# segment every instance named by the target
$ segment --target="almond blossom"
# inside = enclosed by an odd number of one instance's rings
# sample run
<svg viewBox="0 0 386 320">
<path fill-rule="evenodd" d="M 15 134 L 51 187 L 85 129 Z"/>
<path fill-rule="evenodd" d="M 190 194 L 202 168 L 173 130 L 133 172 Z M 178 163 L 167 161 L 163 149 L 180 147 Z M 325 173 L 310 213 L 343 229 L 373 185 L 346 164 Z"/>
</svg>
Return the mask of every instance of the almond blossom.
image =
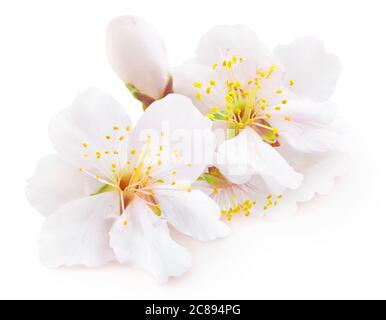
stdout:
<svg viewBox="0 0 386 320">
<path fill-rule="evenodd" d="M 162 98 L 172 91 L 173 85 L 169 70 L 166 49 L 162 39 L 156 30 L 149 24 L 140 18 L 135 16 L 121 16 L 111 21 L 108 26 L 106 36 L 106 45 L 108 58 L 113 69 L 131 92 L 133 96 L 142 102 L 145 108 L 149 106 L 154 101 Z"/>
<path fill-rule="evenodd" d="M 203 114 L 213 121 L 213 129 L 221 132 L 214 164 L 229 188 L 229 184 L 252 187 L 250 181 L 256 181 L 256 175 L 259 179 L 260 196 L 249 196 L 247 205 L 257 203 L 257 197 L 263 197 L 263 209 L 266 199 L 271 206 L 277 202 L 270 199 L 274 197 L 282 197 L 285 190 L 296 192 L 302 185 L 307 164 L 295 168 L 292 160 L 282 150 L 291 149 L 298 159 L 307 154 L 322 158 L 342 147 L 342 130 L 336 116 L 336 106 L 328 100 L 334 91 L 342 67 L 335 55 L 327 53 L 322 43 L 313 37 L 301 38 L 286 46 L 279 46 L 272 53 L 258 39 L 253 31 L 241 25 L 228 26 L 228 25 L 212 28 L 201 40 L 196 51 L 196 57 L 173 70 L 174 90 L 191 98 Z M 245 196 L 239 196 L 239 203 L 222 210 L 235 210 L 245 202 Z"/>
<path fill-rule="evenodd" d="M 211 122 L 200 114 L 187 98 L 172 94 L 150 106 L 134 128 L 123 108 L 112 98 L 95 89 L 91 89 L 77 97 L 72 106 L 63 110 L 50 124 L 50 136 L 56 153 L 40 160 L 35 174 L 29 181 L 26 191 L 29 201 L 47 218 L 39 237 L 40 256 L 43 262 L 50 267 L 83 265 L 91 267 L 99 266 L 115 260 L 127 265 L 140 267 L 148 271 L 160 282 L 165 282 L 170 276 L 180 276 L 191 267 L 191 254 L 172 239 L 169 233 L 168 223 L 182 233 L 205 242 L 228 235 L 228 228 L 220 219 L 220 210 L 216 203 L 201 191 L 195 189 L 191 186 L 209 163 L 202 161 L 189 162 L 191 157 L 185 157 L 191 146 L 175 138 L 179 135 L 193 136 L 195 130 L 205 132 L 207 139 L 211 139 Z M 194 153 L 204 152 L 202 146 L 196 143 Z M 214 149 L 209 144 L 205 152 L 212 153 Z"/>
</svg>

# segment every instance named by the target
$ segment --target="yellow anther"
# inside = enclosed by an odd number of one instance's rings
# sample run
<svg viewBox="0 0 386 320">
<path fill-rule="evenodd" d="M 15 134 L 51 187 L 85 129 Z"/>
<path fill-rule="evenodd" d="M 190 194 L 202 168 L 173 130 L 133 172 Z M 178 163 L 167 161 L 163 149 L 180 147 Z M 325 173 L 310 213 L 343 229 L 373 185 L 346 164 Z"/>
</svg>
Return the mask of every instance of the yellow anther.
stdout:
<svg viewBox="0 0 386 320">
<path fill-rule="evenodd" d="M 117 167 L 117 165 L 113 163 L 112 165 L 111 163 L 111 167 L 114 169 L 118 168 Z"/>
<path fill-rule="evenodd" d="M 111 151 L 107 150 L 105 152 L 106 155 L 110 154 L 110 152 Z"/>
<path fill-rule="evenodd" d="M 175 186 L 173 185 L 176 185 L 176 181 L 172 181 L 171 184 L 171 185 Z"/>
<path fill-rule="evenodd" d="M 220 109 L 216 106 L 214 106 L 211 108 L 211 112 L 213 113 L 217 113 L 219 110 Z"/>
<path fill-rule="evenodd" d="M 237 60 L 238 61 L 236 56 L 233 56 L 232 58 L 232 62 L 233 64 L 237 64 Z"/>
<path fill-rule="evenodd" d="M 112 137 L 108 135 L 104 137 L 107 139 L 105 140 L 110 140 L 111 138 Z"/>
<path fill-rule="evenodd" d="M 126 220 L 124 220 L 123 225 L 126 226 L 128 225 L 128 221 Z"/>
<path fill-rule="evenodd" d="M 284 120 L 288 121 L 289 122 L 293 120 L 289 117 L 287 116 L 283 118 L 285 119 Z"/>
<path fill-rule="evenodd" d="M 131 126 L 127 125 L 129 126 L 126 126 L 125 130 L 128 132 L 132 131 L 131 130 Z"/>
<path fill-rule="evenodd" d="M 159 147 L 159 151 L 163 152 L 161 151 L 163 151 L 163 146 L 161 144 Z"/>
<path fill-rule="evenodd" d="M 288 101 L 286 100 L 282 100 L 282 104 L 284 105 L 288 103 Z"/>
<path fill-rule="evenodd" d="M 192 167 L 192 164 L 190 163 L 186 165 L 190 168 Z"/>
<path fill-rule="evenodd" d="M 294 80 L 290 80 L 289 83 L 289 84 L 291 87 L 294 86 L 295 82 Z"/>
<path fill-rule="evenodd" d="M 277 67 L 279 66 L 273 65 L 270 67 L 270 71 L 275 71 L 279 68 Z"/>
<path fill-rule="evenodd" d="M 116 131 L 120 130 L 119 129 L 119 126 L 113 126 L 113 130 Z"/>
<path fill-rule="evenodd" d="M 276 94 L 282 94 L 283 92 L 283 90 L 279 89 L 276 91 Z"/>
<path fill-rule="evenodd" d="M 267 113 L 265 114 L 266 118 L 270 119 L 272 117 L 271 114 Z"/>
<path fill-rule="evenodd" d="M 96 158 L 99 159 L 103 156 L 102 155 L 100 152 L 96 152 Z"/>
<path fill-rule="evenodd" d="M 278 199 L 282 199 L 283 198 L 283 194 L 282 196 L 281 194 L 277 196 Z"/>
<path fill-rule="evenodd" d="M 122 136 L 118 139 L 121 141 L 123 141 L 125 137 L 123 136 Z"/>
<path fill-rule="evenodd" d="M 200 82 L 195 82 L 194 85 L 194 87 L 199 89 L 202 88 L 202 83 Z"/>
<path fill-rule="evenodd" d="M 160 159 L 157 164 L 159 165 L 157 166 L 161 166 L 162 165 L 162 161 Z"/>
<path fill-rule="evenodd" d="M 212 89 L 210 88 L 212 87 L 208 87 L 206 90 L 206 93 L 209 94 L 210 94 Z"/>
<path fill-rule="evenodd" d="M 276 106 L 275 109 L 276 111 L 280 111 L 281 110 L 281 106 Z"/>
<path fill-rule="evenodd" d="M 228 61 L 227 66 L 228 69 L 232 69 L 232 63 L 233 65 L 232 61 Z"/>
<path fill-rule="evenodd" d="M 211 86 L 216 86 L 216 81 L 214 80 L 210 80 L 210 82 L 209 82 Z"/>
<path fill-rule="evenodd" d="M 228 95 L 224 98 L 226 99 L 228 103 L 233 103 L 234 101 L 233 97 L 229 95 Z"/>
<path fill-rule="evenodd" d="M 84 158 L 88 158 L 90 156 L 87 154 L 83 154 L 83 155 Z"/>
<path fill-rule="evenodd" d="M 85 149 L 86 147 L 87 149 L 88 145 L 87 143 L 83 143 L 82 145 Z"/>
<path fill-rule="evenodd" d="M 127 161 L 126 164 L 129 165 L 132 163 L 129 161 Z"/>
<path fill-rule="evenodd" d="M 213 64 L 212 67 L 213 70 L 217 69 L 218 65 L 217 64 Z"/>
<path fill-rule="evenodd" d="M 207 115 L 206 113 L 206 117 L 212 120 L 216 119 L 215 118 L 215 117 L 212 113 L 208 113 Z"/>
<path fill-rule="evenodd" d="M 132 155 L 136 154 L 136 150 L 132 149 L 130 152 L 131 156 Z"/>
<path fill-rule="evenodd" d="M 200 92 L 197 92 L 196 95 L 196 99 L 200 101 L 202 98 L 202 96 Z"/>
<path fill-rule="evenodd" d="M 118 155 L 119 153 L 119 151 L 115 150 L 113 152 L 114 155 Z"/>
<path fill-rule="evenodd" d="M 273 131 L 274 134 L 278 134 L 279 130 L 278 128 L 274 128 Z"/>
</svg>

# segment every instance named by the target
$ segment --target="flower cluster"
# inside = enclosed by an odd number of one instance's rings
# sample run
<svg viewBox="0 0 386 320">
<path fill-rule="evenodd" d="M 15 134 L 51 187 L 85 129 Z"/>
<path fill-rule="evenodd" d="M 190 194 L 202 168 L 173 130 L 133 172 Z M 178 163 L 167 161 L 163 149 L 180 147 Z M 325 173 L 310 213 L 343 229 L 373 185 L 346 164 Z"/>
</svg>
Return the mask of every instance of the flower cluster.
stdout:
<svg viewBox="0 0 386 320">
<path fill-rule="evenodd" d="M 56 153 L 42 159 L 25 189 L 29 202 L 47 218 L 39 237 L 41 260 L 50 267 L 83 265 L 93 267 L 115 261 L 147 270 L 160 282 L 166 282 L 169 277 L 183 275 L 191 266 L 191 254 L 171 238 L 169 227 L 201 241 L 209 241 L 224 237 L 230 232 L 226 222 L 235 215 L 256 216 L 270 216 L 281 208 L 287 211 L 297 203 L 311 199 L 314 194 L 327 192 L 335 177 L 339 175 L 342 167 L 343 127 L 336 115 L 336 107 L 328 100 L 334 91 L 341 69 L 338 59 L 325 51 L 324 45 L 315 38 L 304 38 L 270 52 L 257 38 L 254 32 L 243 26 L 219 26 L 209 31 L 200 41 L 194 58 L 180 66 L 170 70 L 164 44 L 156 30 L 138 17 L 124 16 L 111 21 L 107 31 L 107 53 L 111 66 L 137 100 L 143 104 L 144 114 L 134 126 L 122 106 L 111 97 L 96 89 L 90 89 L 77 97 L 71 106 L 63 110 L 52 121 L 49 134 Z"/>
</svg>

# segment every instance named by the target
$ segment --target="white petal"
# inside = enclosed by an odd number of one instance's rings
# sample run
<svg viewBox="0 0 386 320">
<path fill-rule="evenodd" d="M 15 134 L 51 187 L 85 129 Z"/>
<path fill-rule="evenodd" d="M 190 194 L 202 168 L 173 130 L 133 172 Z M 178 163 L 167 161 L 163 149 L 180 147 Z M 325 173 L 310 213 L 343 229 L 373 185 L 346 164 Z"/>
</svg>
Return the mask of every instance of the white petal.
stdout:
<svg viewBox="0 0 386 320">
<path fill-rule="evenodd" d="M 224 81 L 219 78 L 219 73 L 213 71 L 212 67 L 201 63 L 197 59 L 192 59 L 177 67 L 172 70 L 174 87 L 174 92 L 188 97 L 193 101 L 195 106 L 205 115 L 209 112 L 212 107 L 216 106 L 221 107 L 221 103 L 223 102 L 227 92 L 226 87 L 220 84 Z M 205 94 L 205 90 L 209 87 L 212 80 L 217 83 L 215 90 L 212 90 L 210 94 Z M 199 89 L 194 86 L 195 83 L 200 83 L 203 87 Z M 196 96 L 197 92 L 201 92 L 201 98 L 199 101 Z"/>
<path fill-rule="evenodd" d="M 335 178 L 336 178 L 344 174 L 348 169 L 350 165 L 348 153 L 342 152 L 338 152 L 317 154 L 300 154 L 294 150 L 290 152 L 285 149 L 285 155 L 294 167 L 298 169 L 304 176 L 304 180 L 300 188 L 288 191 L 288 197 L 294 201 L 299 202 L 303 202 L 311 200 L 316 194 L 326 195 L 330 192 L 335 183 Z"/>
<path fill-rule="evenodd" d="M 75 168 L 65 162 L 56 155 L 52 155 L 44 158 L 38 163 L 34 176 L 29 181 L 25 190 L 27 197 L 32 205 L 44 215 L 48 216 L 65 204 L 71 201 L 82 198 L 94 193 L 102 187 L 101 183 L 80 172 L 79 168 Z"/>
<path fill-rule="evenodd" d="M 194 190 L 190 192 L 174 190 L 160 190 L 155 190 L 156 196 L 161 208 L 163 214 L 171 225 L 172 224 L 178 231 L 202 241 L 209 241 L 227 236 L 229 232 L 229 230 L 225 223 L 220 220 L 221 210 L 213 200 L 202 192 L 198 190 Z"/>
<path fill-rule="evenodd" d="M 162 147 L 162 164 L 158 169 L 154 169 L 153 176 L 162 178 L 166 173 L 175 171 L 174 180 L 184 180 L 189 183 L 193 183 L 201 174 L 208 164 L 212 162 L 215 145 L 215 138 L 211 128 L 212 124 L 210 120 L 205 117 L 195 108 L 190 100 L 182 95 L 171 94 L 161 100 L 157 101 L 150 106 L 139 120 L 133 132 L 133 141 L 139 141 L 143 145 L 148 138 L 148 134 L 152 137 L 151 150 L 148 157 L 150 161 L 155 161 L 156 156 Z"/>
<path fill-rule="evenodd" d="M 131 266 L 137 266 L 143 268 L 154 276 L 158 282 L 163 283 L 167 281 L 169 277 L 175 277 L 180 276 L 186 272 L 191 266 L 191 254 L 170 238 L 166 222 L 160 218 L 155 216 L 145 203 L 139 200 L 135 200 L 130 204 L 125 213 L 116 220 L 110 233 L 110 243 L 114 251 L 119 262 Z"/>
<path fill-rule="evenodd" d="M 138 17 L 132 16 L 122 16 L 111 21 L 107 30 L 107 54 L 112 67 L 119 77 L 127 84 L 132 85 L 143 94 L 156 99 L 162 98 L 169 80 L 169 70 L 166 50 L 162 39 L 156 29 Z"/>
<path fill-rule="evenodd" d="M 310 98 L 318 102 L 327 100 L 331 96 L 335 89 L 337 82 L 342 70 L 341 64 L 336 56 L 332 54 L 326 53 L 324 46 L 319 40 L 313 37 L 305 37 L 297 40 L 286 46 L 278 46 L 275 51 L 275 55 L 279 57 L 286 70 L 287 83 L 291 80 L 295 80 L 295 85 L 289 88 L 296 93 L 304 97 Z"/>
<path fill-rule="evenodd" d="M 282 119 L 277 118 L 271 121 L 271 125 L 278 128 L 280 139 L 284 139 L 294 148 L 303 152 L 322 152 L 336 150 L 341 145 L 342 139 L 342 132 L 338 132 L 344 128 L 338 128 L 333 125 L 336 112 L 336 106 L 330 102 L 318 103 L 306 99 L 301 100 L 294 100 L 284 107 L 280 112 L 282 115 Z M 291 121 L 284 120 L 284 116 L 291 118 Z"/>
<path fill-rule="evenodd" d="M 66 108 L 57 116 L 52 121 L 50 125 L 50 136 L 54 147 L 63 159 L 70 162 L 78 168 L 83 167 L 92 171 L 96 170 L 98 175 L 102 174 L 97 167 L 107 171 L 111 169 L 111 163 L 115 162 L 113 151 L 118 151 L 122 156 L 126 156 L 129 137 L 129 133 L 125 130 L 127 126 L 131 126 L 131 122 L 121 105 L 110 96 L 106 95 L 98 89 L 90 89 L 78 96 L 70 107 Z M 96 156 L 97 152 L 102 153 L 102 158 L 98 160 Z M 110 151 L 110 156 L 104 156 L 105 151 Z M 118 140 L 122 135 L 125 140 Z M 114 130 L 115 125 L 120 130 Z M 124 163 L 126 159 L 124 158 L 120 160 Z"/>
<path fill-rule="evenodd" d="M 258 39 L 254 31 L 242 25 L 222 25 L 214 28 L 204 35 L 201 40 L 196 51 L 197 58 L 203 63 L 211 66 L 216 63 L 221 63 L 224 58 L 234 55 L 240 57 L 256 66 L 262 66 L 266 65 L 266 61 L 270 54 L 266 47 Z M 251 71 L 256 73 L 256 70 Z"/>
<path fill-rule="evenodd" d="M 76 200 L 65 205 L 47 218 L 39 237 L 39 244 L 41 260 L 49 267 L 69 266 L 84 265 L 90 267 L 94 267 L 99 266 L 114 260 L 114 255 L 109 245 L 109 232 L 112 222 L 108 217 L 119 215 L 119 199 L 116 193 L 109 192 Z"/>
<path fill-rule="evenodd" d="M 253 170 L 255 174 L 260 174 L 263 178 L 268 177 L 273 179 L 282 186 L 287 188 L 296 189 L 300 184 L 302 180 L 302 176 L 294 170 L 278 152 L 271 146 L 263 141 L 255 131 L 247 127 L 235 138 L 229 140 L 220 145 L 218 152 L 218 161 L 221 171 L 230 179 L 235 173 L 229 170 L 229 166 L 233 167 L 237 166 L 242 171 L 241 174 L 250 174 L 249 170 Z"/>
</svg>

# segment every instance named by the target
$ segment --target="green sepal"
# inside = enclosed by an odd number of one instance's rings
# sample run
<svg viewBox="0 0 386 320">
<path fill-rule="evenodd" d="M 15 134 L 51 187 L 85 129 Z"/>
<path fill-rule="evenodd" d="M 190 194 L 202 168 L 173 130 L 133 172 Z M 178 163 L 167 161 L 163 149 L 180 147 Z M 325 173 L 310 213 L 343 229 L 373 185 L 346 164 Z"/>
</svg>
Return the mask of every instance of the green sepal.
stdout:
<svg viewBox="0 0 386 320">
<path fill-rule="evenodd" d="M 203 176 L 203 177 L 208 184 L 212 186 L 216 186 L 220 184 L 221 184 L 222 180 L 220 178 L 208 173 L 204 173 Z"/>
<path fill-rule="evenodd" d="M 108 192 L 112 192 L 116 190 L 113 186 L 106 184 L 104 186 L 99 189 L 96 193 L 91 194 L 91 196 L 93 196 Z"/>
</svg>

